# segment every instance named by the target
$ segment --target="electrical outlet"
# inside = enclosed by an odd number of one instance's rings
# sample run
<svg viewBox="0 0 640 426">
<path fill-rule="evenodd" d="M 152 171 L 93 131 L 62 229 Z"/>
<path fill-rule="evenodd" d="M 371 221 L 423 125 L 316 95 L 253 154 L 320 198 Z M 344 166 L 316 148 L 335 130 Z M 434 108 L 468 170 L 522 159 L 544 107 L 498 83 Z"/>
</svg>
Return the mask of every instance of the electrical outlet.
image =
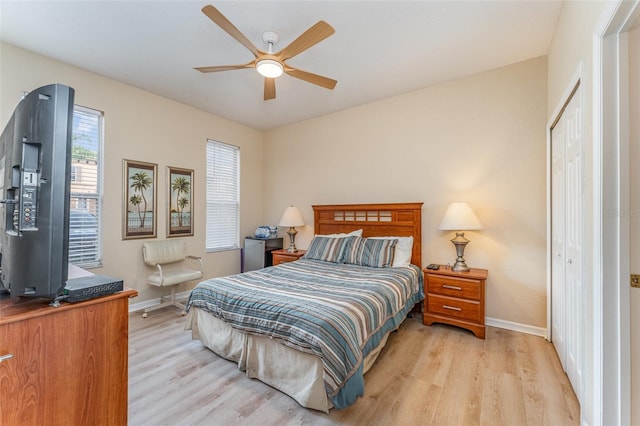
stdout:
<svg viewBox="0 0 640 426">
<path fill-rule="evenodd" d="M 631 287 L 640 288 L 640 274 L 631 274 L 630 277 Z"/>
</svg>

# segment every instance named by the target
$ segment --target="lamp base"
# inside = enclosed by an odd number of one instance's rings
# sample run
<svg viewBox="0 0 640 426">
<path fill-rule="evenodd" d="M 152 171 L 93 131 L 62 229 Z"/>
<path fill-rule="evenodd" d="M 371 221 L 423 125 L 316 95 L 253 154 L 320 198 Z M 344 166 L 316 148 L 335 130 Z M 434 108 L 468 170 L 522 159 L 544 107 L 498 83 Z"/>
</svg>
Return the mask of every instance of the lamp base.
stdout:
<svg viewBox="0 0 640 426">
<path fill-rule="evenodd" d="M 464 259 L 461 261 L 456 261 L 453 266 L 452 269 L 453 271 L 458 272 L 466 272 L 470 271 L 470 268 L 465 264 Z"/>
<path fill-rule="evenodd" d="M 289 235 L 290 239 L 290 244 L 286 251 L 289 253 L 294 253 L 298 251 L 298 250 L 295 245 L 295 237 L 297 233 L 297 231 L 294 227 L 290 227 L 287 233 Z"/>
<path fill-rule="evenodd" d="M 456 272 L 467 272 L 471 269 L 466 265 L 465 260 L 463 256 L 465 247 L 470 241 L 464 237 L 464 232 L 456 232 L 456 237 L 450 241 L 455 245 L 457 256 L 456 261 L 451 269 Z"/>
</svg>

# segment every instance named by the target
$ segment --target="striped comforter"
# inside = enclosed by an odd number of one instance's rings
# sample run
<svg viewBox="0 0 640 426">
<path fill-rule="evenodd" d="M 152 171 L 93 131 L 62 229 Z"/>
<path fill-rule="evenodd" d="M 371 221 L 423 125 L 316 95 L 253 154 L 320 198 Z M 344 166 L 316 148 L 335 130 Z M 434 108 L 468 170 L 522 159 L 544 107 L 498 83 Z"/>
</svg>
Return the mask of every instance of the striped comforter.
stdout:
<svg viewBox="0 0 640 426">
<path fill-rule="evenodd" d="M 364 393 L 363 360 L 372 349 L 376 348 L 385 334 L 397 328 L 414 305 L 424 298 L 421 273 L 418 267 L 374 268 L 302 259 L 295 262 L 284 263 L 278 266 L 231 276 L 211 279 L 199 283 L 192 292 L 187 304 L 187 310 L 194 306 L 203 309 L 237 329 L 250 333 L 266 335 L 298 350 L 319 356 L 323 360 L 325 388 L 335 408 L 343 408 L 351 404 Z"/>
</svg>

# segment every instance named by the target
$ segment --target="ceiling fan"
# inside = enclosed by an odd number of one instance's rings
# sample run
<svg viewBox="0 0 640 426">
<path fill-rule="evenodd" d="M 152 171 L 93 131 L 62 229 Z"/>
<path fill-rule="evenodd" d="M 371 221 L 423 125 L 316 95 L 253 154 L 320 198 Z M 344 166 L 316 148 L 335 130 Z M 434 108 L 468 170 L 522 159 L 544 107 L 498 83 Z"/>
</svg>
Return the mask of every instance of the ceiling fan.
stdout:
<svg viewBox="0 0 640 426">
<path fill-rule="evenodd" d="M 267 48 L 266 52 L 258 49 L 223 15 L 213 5 L 208 5 L 201 9 L 203 13 L 222 29 L 244 46 L 254 55 L 255 59 L 245 64 L 237 65 L 198 67 L 193 68 L 203 73 L 217 72 L 248 68 L 254 68 L 264 77 L 264 101 L 274 99 L 276 95 L 275 90 L 275 79 L 284 73 L 307 82 L 329 89 L 333 89 L 338 81 L 329 78 L 298 69 L 286 64 L 287 60 L 299 54 L 333 34 L 336 30 L 324 21 L 320 21 L 307 30 L 286 47 L 278 52 L 273 53 L 273 48 L 279 39 L 276 33 L 270 31 L 264 32 L 263 39 Z"/>
</svg>

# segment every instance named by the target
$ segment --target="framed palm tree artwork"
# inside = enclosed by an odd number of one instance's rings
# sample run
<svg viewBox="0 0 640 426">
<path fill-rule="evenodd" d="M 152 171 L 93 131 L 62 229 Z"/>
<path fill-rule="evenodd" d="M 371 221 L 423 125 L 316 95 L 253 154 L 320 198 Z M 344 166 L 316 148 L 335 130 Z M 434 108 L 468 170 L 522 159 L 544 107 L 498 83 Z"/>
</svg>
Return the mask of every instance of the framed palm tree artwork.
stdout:
<svg viewBox="0 0 640 426">
<path fill-rule="evenodd" d="M 167 169 L 168 191 L 167 198 L 168 202 L 167 221 L 167 237 L 184 236 L 190 236 L 194 235 L 193 220 L 193 191 L 192 187 L 194 171 L 190 169 L 184 169 L 169 166 Z"/>
<path fill-rule="evenodd" d="M 150 238 L 156 238 L 157 207 L 156 196 L 157 164 L 128 160 L 124 160 L 123 165 L 124 175 L 123 180 L 124 184 L 123 217 L 123 239 Z"/>
</svg>

